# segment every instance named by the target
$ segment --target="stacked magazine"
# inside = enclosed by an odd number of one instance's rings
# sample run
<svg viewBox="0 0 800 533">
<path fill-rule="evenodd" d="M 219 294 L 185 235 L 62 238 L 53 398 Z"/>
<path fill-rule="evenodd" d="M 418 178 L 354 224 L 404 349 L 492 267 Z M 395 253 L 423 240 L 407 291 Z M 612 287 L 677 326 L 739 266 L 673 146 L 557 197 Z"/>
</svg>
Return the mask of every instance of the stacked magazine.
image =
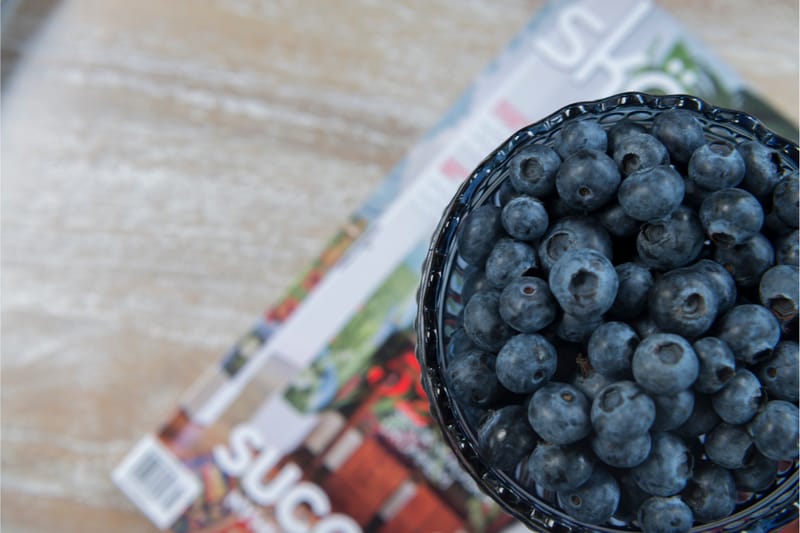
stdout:
<svg viewBox="0 0 800 533">
<path fill-rule="evenodd" d="M 519 527 L 463 473 L 430 417 L 415 355 L 415 296 L 421 265 L 438 218 L 458 185 L 482 159 L 513 132 L 567 104 L 630 90 L 658 93 L 691 93 L 720 106 L 739 108 L 755 114 L 778 131 L 794 137 L 793 129 L 744 86 L 742 81 L 660 8 L 644 0 L 564 0 L 547 5 L 478 77 L 440 123 L 417 144 L 364 205 L 355 212 L 285 297 L 256 321 L 220 361 L 205 372 L 160 429 L 142 439 L 112 474 L 115 482 L 157 527 L 177 532 L 311 532 L 318 533 L 439 531 L 497 532 Z"/>
</svg>

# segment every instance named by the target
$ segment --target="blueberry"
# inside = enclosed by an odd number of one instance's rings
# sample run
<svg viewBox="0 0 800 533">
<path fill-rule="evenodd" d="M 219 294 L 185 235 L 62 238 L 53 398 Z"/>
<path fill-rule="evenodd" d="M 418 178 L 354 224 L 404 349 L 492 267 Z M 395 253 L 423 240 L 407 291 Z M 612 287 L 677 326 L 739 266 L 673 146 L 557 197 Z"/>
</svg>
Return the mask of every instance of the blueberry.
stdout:
<svg viewBox="0 0 800 533">
<path fill-rule="evenodd" d="M 743 158 L 745 165 L 745 175 L 740 187 L 750 191 L 753 195 L 762 200 L 770 196 L 782 173 L 780 153 L 757 141 L 746 141 L 738 145 L 738 149 Z"/>
<path fill-rule="evenodd" d="M 767 308 L 782 322 L 790 321 L 798 316 L 798 302 L 800 298 L 798 286 L 800 285 L 800 274 L 796 266 L 786 265 L 777 265 L 770 268 L 763 274 L 759 283 L 759 298 L 762 305 Z"/>
<path fill-rule="evenodd" d="M 537 438 L 526 418 L 525 407 L 518 405 L 508 405 L 492 412 L 486 417 L 478 430 L 478 440 L 481 453 L 489 464 L 501 470 L 513 470 L 522 459 L 529 454 L 536 444 Z"/>
<path fill-rule="evenodd" d="M 620 490 L 620 500 L 617 511 L 614 517 L 625 522 L 630 522 L 637 519 L 637 514 L 640 507 L 651 495 L 642 490 L 635 482 L 629 470 L 620 470 L 617 478 Z"/>
<path fill-rule="evenodd" d="M 477 428 L 481 425 L 486 418 L 491 412 L 490 408 L 485 406 L 471 405 L 466 403 L 462 403 L 458 407 L 466 422 L 468 427 Z"/>
<path fill-rule="evenodd" d="M 785 264 L 797 266 L 800 260 L 800 254 L 798 253 L 798 249 L 800 242 L 800 238 L 798 234 L 798 230 L 794 230 L 794 231 L 777 239 L 775 249 L 775 260 L 776 264 Z"/>
<path fill-rule="evenodd" d="M 800 386 L 797 381 L 800 374 L 798 362 L 798 353 L 799 347 L 797 342 L 787 340 L 779 343 L 775 348 L 772 356 L 760 365 L 757 374 L 762 384 L 771 398 L 795 402 L 799 400 Z"/>
<path fill-rule="evenodd" d="M 693 412 L 694 404 L 694 394 L 691 390 L 687 389 L 671 395 L 650 395 L 655 405 L 655 419 L 651 427 L 651 431 L 668 431 L 675 430 L 687 421 Z"/>
<path fill-rule="evenodd" d="M 537 267 L 536 252 L 531 246 L 523 242 L 507 238 L 503 238 L 497 241 L 486 260 L 485 270 L 487 279 L 495 288 L 502 289 L 512 280 L 521 276 L 527 271 Z"/>
<path fill-rule="evenodd" d="M 632 474 L 635 481 L 640 488 L 651 495 L 660 496 L 671 496 L 677 494 L 685 487 L 693 472 L 693 457 L 685 443 L 679 436 L 668 432 L 656 432 L 651 435 L 652 442 L 651 453 L 645 461 L 632 469 Z"/>
<path fill-rule="evenodd" d="M 447 343 L 445 350 L 445 362 L 448 363 L 467 351 L 475 348 L 474 344 L 462 327 L 458 327 L 451 335 Z"/>
<path fill-rule="evenodd" d="M 747 464 L 754 450 L 752 440 L 743 426 L 720 423 L 705 438 L 704 446 L 706 454 L 711 461 L 720 466 L 730 469 L 742 468 Z"/>
<path fill-rule="evenodd" d="M 694 112 L 682 109 L 672 109 L 661 112 L 654 118 L 651 133 L 665 145 L 672 161 L 682 164 L 686 164 L 696 149 L 706 143 L 702 124 Z"/>
<path fill-rule="evenodd" d="M 628 468 L 636 466 L 640 464 L 646 459 L 650 452 L 651 448 L 651 438 L 649 433 L 644 433 L 638 436 L 625 439 L 620 441 L 608 438 L 605 434 L 599 433 L 593 437 L 591 443 L 592 449 L 597 457 L 607 465 L 614 467 L 624 468 Z"/>
<path fill-rule="evenodd" d="M 620 495 L 619 487 L 615 478 L 604 469 L 596 467 L 588 481 L 577 488 L 557 493 L 557 500 L 562 509 L 571 517 L 582 522 L 592 524 L 601 524 L 609 520 L 618 507 Z"/>
<path fill-rule="evenodd" d="M 756 414 L 762 401 L 763 395 L 760 383 L 755 375 L 749 370 L 742 368 L 729 380 L 721 390 L 712 396 L 712 406 L 721 419 L 730 424 L 742 424 L 751 420 Z"/>
<path fill-rule="evenodd" d="M 542 145 L 529 145 L 522 149 L 509 160 L 509 180 L 514 188 L 520 193 L 541 197 L 549 195 L 555 190 L 555 175 L 561 163 L 561 159 L 552 148 Z"/>
<path fill-rule="evenodd" d="M 676 210 L 680 205 L 683 199 L 685 191 L 684 181 L 680 174 L 670 165 L 660 165 L 641 170 L 630 175 L 619 185 L 618 198 L 619 203 L 626 214 L 633 219 L 641 221 L 654 221 L 664 218 Z"/>
<path fill-rule="evenodd" d="M 712 191 L 738 186 L 744 177 L 745 169 L 744 160 L 738 150 L 731 144 L 725 141 L 713 141 L 708 144 L 701 146 L 694 151 L 689 161 L 687 173 L 688 179 L 699 188 Z"/>
<path fill-rule="evenodd" d="M 745 190 L 734 188 L 729 188 L 717 191 L 708 196 L 703 202 L 699 211 L 699 216 L 702 226 L 712 242 L 721 247 L 730 247 L 744 242 L 758 233 L 764 223 L 764 214 L 761 205 L 757 199 Z"/>
<path fill-rule="evenodd" d="M 723 266 L 715 261 L 708 259 L 702 259 L 688 268 L 705 276 L 717 295 L 718 305 L 718 312 L 723 313 L 732 308 L 736 301 L 737 295 L 737 289 L 735 280 L 729 271 Z"/>
<path fill-rule="evenodd" d="M 705 236 L 701 225 L 695 213 L 687 207 L 679 207 L 669 218 L 656 222 L 647 223 L 642 226 L 636 240 L 636 247 L 640 258 L 649 267 L 662 270 L 668 270 L 687 265 L 698 257 L 702 249 Z"/>
<path fill-rule="evenodd" d="M 697 357 L 691 345 L 683 338 L 677 335 L 669 333 L 657 333 L 643 339 L 635 351 L 632 361 L 632 369 L 635 380 L 647 391 L 653 394 L 675 394 L 691 386 L 697 377 L 699 369 Z"/>
<path fill-rule="evenodd" d="M 694 342 L 693 346 L 699 362 L 699 370 L 698 377 L 693 386 L 697 392 L 708 394 L 717 392 L 735 375 L 736 369 L 735 357 L 729 346 L 723 341 L 716 337 L 705 337 Z"/>
<path fill-rule="evenodd" d="M 657 333 L 663 333 L 655 322 L 648 315 L 631 322 L 632 326 L 640 338 L 644 338 Z"/>
<path fill-rule="evenodd" d="M 562 315 L 557 327 L 556 334 L 560 339 L 573 343 L 582 343 L 588 340 L 592 333 L 603 323 L 603 319 L 602 315 L 575 315 L 565 312 Z"/>
<path fill-rule="evenodd" d="M 465 405 L 483 407 L 494 405 L 502 396 L 504 392 L 494 372 L 495 360 L 493 355 L 475 348 L 462 354 L 448 365 L 444 374 L 446 382 L 451 392 L 460 403 Z"/>
<path fill-rule="evenodd" d="M 497 352 L 512 335 L 512 330 L 504 321 L 498 311 L 499 292 L 494 290 L 478 291 L 470 298 L 463 310 L 463 326 L 466 333 L 476 346 L 482 349 Z"/>
<path fill-rule="evenodd" d="M 549 380 L 555 372 L 557 363 L 557 353 L 552 344 L 539 334 L 520 334 L 509 339 L 499 352 L 496 361 L 496 369 L 497 377 L 501 384 L 514 393 L 525 394 L 531 393 L 537 390 Z"/>
<path fill-rule="evenodd" d="M 575 489 L 583 484 L 591 477 L 594 467 L 594 460 L 589 452 L 583 447 L 579 445 L 560 446 L 555 444 L 540 442 L 531 454 L 527 463 L 527 475 L 537 486 L 550 491 L 563 491 Z"/>
<path fill-rule="evenodd" d="M 540 278 L 529 276 L 523 276 L 513 280 L 504 288 L 499 297 L 498 308 L 499 314 L 507 324 L 516 330 L 525 333 L 534 333 L 544 328 L 555 320 L 557 312 L 557 306 L 547 283 Z"/>
<path fill-rule="evenodd" d="M 792 461 L 798 457 L 798 440 L 799 436 L 798 427 L 798 408 L 795 404 L 782 400 L 772 400 L 767 402 L 763 409 L 755 417 L 748 426 L 748 432 L 751 436 L 757 448 L 765 457 L 778 461 Z"/>
<path fill-rule="evenodd" d="M 622 378 L 629 375 L 632 356 L 639 342 L 639 338 L 633 328 L 623 322 L 605 322 L 592 333 L 587 346 L 587 355 L 592 367 L 597 371 L 611 378 Z"/>
<path fill-rule="evenodd" d="M 653 276 L 648 268 L 637 263 L 628 262 L 619 264 L 615 268 L 619 282 L 617 295 L 609 311 L 609 316 L 621 320 L 629 320 L 640 316 L 646 311 L 649 291 L 654 282 Z"/>
<path fill-rule="evenodd" d="M 759 492 L 767 490 L 777 478 L 778 461 L 773 460 L 766 457 L 756 451 L 752 455 L 747 464 L 742 468 L 737 469 L 733 471 L 736 487 L 740 490 L 752 492 Z"/>
<path fill-rule="evenodd" d="M 638 521 L 644 533 L 688 533 L 692 526 L 694 518 L 690 507 L 677 496 L 664 498 L 654 496 L 645 501 L 638 510 Z"/>
<path fill-rule="evenodd" d="M 735 481 L 730 471 L 712 463 L 705 463 L 698 466 L 683 495 L 683 499 L 691 509 L 695 518 L 699 522 L 708 522 L 729 516 L 734 510 L 736 502 L 736 492 Z"/>
<path fill-rule="evenodd" d="M 617 150 L 617 146 L 629 135 L 634 134 L 643 134 L 647 133 L 647 129 L 642 124 L 631 121 L 627 119 L 623 119 L 614 124 L 607 133 L 607 152 L 612 154 Z"/>
<path fill-rule="evenodd" d="M 792 175 L 783 178 L 776 185 L 773 191 L 773 209 L 780 220 L 789 227 L 793 228 L 797 228 L 800 221 L 799 216 L 800 181 L 796 170 Z"/>
<path fill-rule="evenodd" d="M 557 444 L 569 444 L 581 440 L 591 432 L 591 426 L 588 400 L 578 389 L 566 383 L 550 382 L 545 385 L 534 393 L 529 403 L 528 418 L 535 431 L 546 441 Z"/>
<path fill-rule="evenodd" d="M 721 420 L 719 416 L 713 408 L 710 396 L 700 394 L 696 394 L 692 413 L 686 421 L 674 431 L 680 435 L 687 438 L 694 438 L 707 433 L 715 427 Z"/>
<path fill-rule="evenodd" d="M 590 248 L 598 251 L 610 259 L 612 258 L 612 244 L 609 235 L 604 228 L 590 218 L 577 216 L 569 216 L 556 221 L 550 228 L 542 239 L 538 248 L 538 257 L 544 270 L 549 271 L 565 252 L 582 248 Z"/>
<path fill-rule="evenodd" d="M 502 182 L 496 191 L 494 197 L 496 205 L 504 206 L 520 194 L 514 187 L 510 179 L 507 179 L 502 181 Z"/>
<path fill-rule="evenodd" d="M 719 326 L 718 337 L 726 343 L 732 350 L 736 359 L 750 365 L 768 356 L 779 341 L 781 333 L 778 321 L 768 309 L 760 305 L 750 304 L 744 304 L 735 307 L 723 316 Z"/>
<path fill-rule="evenodd" d="M 612 237 L 623 239 L 635 236 L 638 232 L 640 226 L 640 222 L 626 215 L 619 202 L 611 202 L 595 214 L 597 219 Z"/>
<path fill-rule="evenodd" d="M 482 266 L 502 232 L 500 220 L 500 208 L 485 203 L 466 215 L 459 229 L 458 240 L 458 249 L 461 256 L 467 263 L 477 266 Z"/>
<path fill-rule="evenodd" d="M 591 420 L 594 430 L 608 439 L 620 441 L 637 437 L 647 432 L 650 428 L 656 416 L 656 409 L 653 401 L 635 382 L 622 380 L 612 383 L 599 392 L 592 402 L 591 411 Z"/>
<path fill-rule="evenodd" d="M 618 286 L 617 274 L 608 258 L 599 252 L 588 248 L 584 248 L 570 251 L 562 255 L 552 268 L 549 275 L 549 283 L 553 294 L 563 310 L 568 313 L 578 316 L 602 315 L 610 308 L 614 301 Z"/>
<path fill-rule="evenodd" d="M 712 325 L 717 317 L 718 301 L 716 294 L 707 277 L 691 269 L 684 268 L 669 271 L 654 282 L 649 294 L 648 306 L 651 317 L 662 331 L 673 333 L 689 338 L 696 337 L 706 332 Z"/>
<path fill-rule="evenodd" d="M 773 240 L 791 233 L 795 228 L 787 225 L 779 218 L 774 208 L 768 211 L 765 208 L 765 217 L 762 232 Z"/>
<path fill-rule="evenodd" d="M 771 533 L 772 522 L 766 518 L 756 521 L 752 526 L 748 526 L 748 533 Z M 740 501 L 741 496 L 748 496 L 746 495 L 737 495 L 737 501 Z"/>
<path fill-rule="evenodd" d="M 501 212 L 501 223 L 509 235 L 516 239 L 524 241 L 534 241 L 543 235 L 549 225 L 548 214 L 541 201 L 530 196 L 521 195 L 512 199 L 505 204 Z"/>
<path fill-rule="evenodd" d="M 571 206 L 563 199 L 559 195 L 548 199 L 546 207 L 548 211 L 549 220 L 559 220 L 566 217 L 577 216 L 582 216 L 586 215 L 582 211 Z"/>
<path fill-rule="evenodd" d="M 764 272 L 774 264 L 774 250 L 768 239 L 761 234 L 757 234 L 741 244 L 728 248 L 716 247 L 713 256 L 714 260 L 723 265 L 732 275 L 737 284 L 741 287 L 752 287 L 757 285 Z"/>
<path fill-rule="evenodd" d="M 591 368 L 591 365 L 587 364 L 585 368 L 575 372 L 571 378 L 570 383 L 584 393 L 588 400 L 592 401 L 603 388 L 612 383 L 612 380 Z M 584 359 L 587 363 L 589 361 Z"/>
<path fill-rule="evenodd" d="M 684 182 L 685 190 L 683 203 L 688 206 L 698 211 L 702 203 L 713 191 L 700 187 L 688 178 L 684 178 Z"/>
<path fill-rule="evenodd" d="M 614 161 L 603 152 L 597 150 L 581 149 L 571 154 L 561 165 L 556 176 L 556 188 L 559 195 L 569 207 L 583 211 L 593 211 L 603 206 L 616 194 L 620 181 L 620 174 Z"/>
<path fill-rule="evenodd" d="M 468 274 L 463 283 L 461 291 L 461 298 L 463 302 L 468 302 L 471 297 L 477 292 L 487 290 L 494 290 L 492 286 L 486 278 L 484 269 L 479 269 Z"/>
<path fill-rule="evenodd" d="M 622 174 L 626 176 L 642 170 L 656 166 L 669 164 L 669 155 L 663 144 L 652 135 L 645 133 L 629 133 L 614 144 L 613 159 L 619 167 Z"/>
<path fill-rule="evenodd" d="M 576 120 L 566 122 L 556 137 L 555 148 L 561 158 L 565 160 L 572 155 L 581 150 L 591 149 L 602 152 L 606 152 L 607 146 L 607 135 L 604 129 L 596 122 L 592 120 Z"/>
</svg>

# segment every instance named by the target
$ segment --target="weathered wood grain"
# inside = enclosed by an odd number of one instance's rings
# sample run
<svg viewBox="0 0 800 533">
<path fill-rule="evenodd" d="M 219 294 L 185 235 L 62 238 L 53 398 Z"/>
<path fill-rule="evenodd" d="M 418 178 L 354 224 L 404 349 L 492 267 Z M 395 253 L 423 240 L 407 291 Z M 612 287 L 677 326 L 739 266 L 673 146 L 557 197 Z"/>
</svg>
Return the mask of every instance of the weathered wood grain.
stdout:
<svg viewBox="0 0 800 533">
<path fill-rule="evenodd" d="M 147 531 L 151 526 L 113 486 L 108 474 L 137 439 L 163 420 L 201 370 L 214 361 L 288 285 L 421 134 L 434 124 L 478 71 L 500 50 L 543 2 L 531 0 L 439 0 L 308 2 L 244 0 L 163 1 L 151 0 L 31 0 L 20 5 L 3 33 L 1 241 L 2 245 L 2 525 L 4 531 Z M 698 10 L 691 1 L 662 2 L 796 122 L 798 113 L 798 8 L 795 1 L 753 3 L 717 0 Z"/>
</svg>

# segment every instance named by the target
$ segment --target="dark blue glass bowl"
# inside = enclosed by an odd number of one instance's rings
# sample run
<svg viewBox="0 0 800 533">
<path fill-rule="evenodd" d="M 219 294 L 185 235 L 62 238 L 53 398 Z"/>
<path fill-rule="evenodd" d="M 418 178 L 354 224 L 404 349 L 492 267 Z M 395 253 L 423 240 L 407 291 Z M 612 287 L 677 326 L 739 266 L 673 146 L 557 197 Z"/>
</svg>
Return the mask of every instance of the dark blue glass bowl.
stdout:
<svg viewBox="0 0 800 533">
<path fill-rule="evenodd" d="M 555 137 L 565 123 L 578 118 L 591 117 L 608 127 L 623 119 L 648 125 L 661 110 L 683 108 L 698 112 L 709 140 L 724 140 L 735 143 L 755 139 L 777 151 L 786 169 L 797 170 L 799 146 L 775 134 L 757 119 L 743 112 L 716 107 L 696 97 L 684 95 L 657 96 L 640 93 L 624 93 L 599 100 L 569 105 L 538 122 L 518 131 L 487 157 L 461 186 L 446 209 L 434 234 L 424 266 L 418 296 L 417 332 L 418 336 L 417 356 L 423 370 L 422 382 L 429 399 L 431 412 L 460 463 L 482 489 L 512 515 L 533 530 L 553 532 L 613 532 L 637 530 L 635 525 L 613 520 L 604 526 L 589 525 L 578 522 L 559 509 L 552 495 L 542 491 L 530 492 L 511 476 L 494 468 L 481 457 L 477 443 L 477 431 L 451 396 L 442 376 L 446 366 L 445 347 L 457 324 L 459 314 L 464 304 L 461 295 L 467 265 L 459 256 L 456 239 L 459 223 L 475 208 L 486 203 L 498 203 L 498 189 L 507 176 L 509 159 L 522 148 L 532 144 L 552 145 Z M 724 519 L 696 527 L 692 531 L 738 532 L 743 531 L 772 531 L 798 517 L 798 467 L 796 461 L 780 473 L 771 491 L 761 495 L 743 495 L 734 514 Z"/>
</svg>

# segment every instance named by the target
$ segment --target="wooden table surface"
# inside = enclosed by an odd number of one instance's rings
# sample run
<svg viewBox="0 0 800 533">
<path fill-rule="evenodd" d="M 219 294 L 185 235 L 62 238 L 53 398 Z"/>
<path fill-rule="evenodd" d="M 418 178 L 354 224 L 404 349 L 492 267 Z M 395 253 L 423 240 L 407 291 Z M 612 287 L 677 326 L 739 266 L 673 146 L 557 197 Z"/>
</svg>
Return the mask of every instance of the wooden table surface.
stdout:
<svg viewBox="0 0 800 533">
<path fill-rule="evenodd" d="M 154 528 L 111 483 L 109 473 L 137 440 L 164 420 L 202 370 L 216 360 L 283 290 L 422 133 L 432 126 L 477 73 L 543 4 L 535 0 L 437 0 L 305 2 L 247 0 L 29 0 L 18 5 L 3 27 L 2 136 L 2 531 L 148 531 Z M 726 1 L 663 1 L 664 5 L 794 121 L 798 121 L 798 3 L 794 0 L 762 2 Z"/>
</svg>

